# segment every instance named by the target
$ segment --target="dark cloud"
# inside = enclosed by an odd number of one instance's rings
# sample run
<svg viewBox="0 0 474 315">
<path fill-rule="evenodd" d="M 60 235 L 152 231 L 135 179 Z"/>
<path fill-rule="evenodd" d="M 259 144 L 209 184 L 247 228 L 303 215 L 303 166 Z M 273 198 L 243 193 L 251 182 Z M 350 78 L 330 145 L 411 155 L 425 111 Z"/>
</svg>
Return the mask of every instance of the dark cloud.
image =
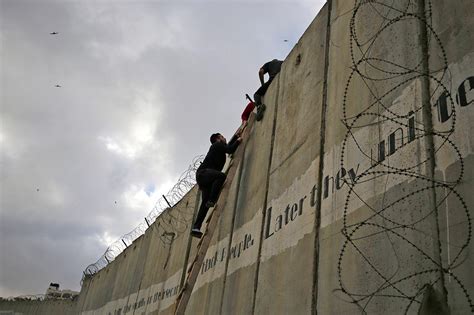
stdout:
<svg viewBox="0 0 474 315">
<path fill-rule="evenodd" d="M 141 221 L 161 194 L 166 193 L 195 155 L 206 153 L 209 133 L 218 131 L 230 136 L 240 123 L 240 114 L 245 105 L 244 93 L 252 94 L 258 85 L 257 69 L 269 59 L 285 57 L 317 13 L 318 1 L 267 2 L 263 1 L 141 1 L 23 1 L 1 0 L 0 4 L 1 48 L 0 199 L 0 296 L 42 293 L 50 282 L 59 282 L 62 287 L 78 290 L 82 271 L 105 251 L 107 243 L 128 232 Z"/>
</svg>

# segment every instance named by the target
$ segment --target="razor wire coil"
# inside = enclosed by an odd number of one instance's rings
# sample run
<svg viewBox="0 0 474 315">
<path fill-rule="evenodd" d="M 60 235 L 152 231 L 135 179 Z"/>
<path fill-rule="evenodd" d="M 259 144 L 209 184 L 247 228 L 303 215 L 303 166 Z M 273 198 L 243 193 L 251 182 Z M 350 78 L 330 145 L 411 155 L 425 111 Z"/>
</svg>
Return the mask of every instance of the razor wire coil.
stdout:
<svg viewBox="0 0 474 315">
<path fill-rule="evenodd" d="M 125 234 L 109 246 L 96 262 L 87 266 L 83 273 L 83 277 L 81 281 L 81 285 L 85 277 L 91 276 L 105 267 L 126 249 L 134 241 L 145 233 L 151 227 L 156 229 L 159 238 L 163 243 L 168 245 L 172 243 L 177 236 L 187 230 L 190 222 L 188 217 L 183 215 L 190 206 L 194 208 L 194 204 L 191 205 L 187 204 L 182 207 L 178 205 L 182 198 L 193 188 L 196 183 L 195 178 L 195 172 L 204 158 L 204 155 L 199 155 L 194 158 L 188 168 L 183 172 L 174 186 L 169 191 L 166 195 L 159 198 L 152 209 L 140 224 L 131 231 Z M 173 206 L 173 211 L 166 211 L 171 208 L 168 202 Z"/>
<path fill-rule="evenodd" d="M 465 284 L 456 273 L 456 269 L 463 265 L 472 236 L 472 222 L 467 204 L 457 189 L 464 175 L 464 164 L 461 152 L 453 139 L 456 123 L 456 107 L 449 88 L 451 83 L 446 52 L 438 35 L 431 24 L 432 5 L 430 0 L 424 17 L 416 14 L 417 4 L 414 0 L 388 2 L 355 0 L 349 24 L 349 37 L 351 70 L 344 89 L 342 103 L 342 121 L 346 131 L 342 144 L 340 162 L 341 169 L 347 168 L 348 161 L 356 155 L 364 159 L 369 166 L 352 180 L 342 179 L 348 189 L 343 206 L 342 227 L 343 244 L 339 252 L 337 267 L 339 288 L 334 291 L 340 292 L 364 314 L 376 308 L 378 302 L 405 301 L 404 314 L 415 312 L 414 306 L 422 304 L 426 285 L 442 285 L 445 277 L 453 278 L 464 299 L 465 307 L 474 313 L 473 302 Z M 402 24 L 399 28 L 420 25 L 426 29 L 429 44 L 440 53 L 441 69 L 424 69 L 422 56 L 413 62 L 388 60 L 380 57 L 380 47 L 376 41 L 382 41 L 384 45 L 397 44 L 397 41 L 388 42 L 394 26 Z M 402 165 L 388 155 L 374 158 L 364 147 L 366 140 L 356 133 L 361 128 L 376 128 L 380 141 L 382 125 L 387 123 L 407 131 L 410 127 L 415 135 L 409 140 L 402 131 L 402 137 L 397 139 L 401 143 L 395 150 L 403 150 L 417 141 L 432 141 L 434 151 L 418 160 L 407 161 Z M 446 94 L 451 112 L 449 128 L 438 130 L 417 118 L 412 126 L 406 123 L 407 118 L 426 115 L 426 111 L 431 111 L 432 103 L 413 104 L 412 108 L 398 109 L 392 104 L 394 93 L 415 84 L 420 80 L 429 80 L 431 84 L 430 100 L 437 92 Z M 450 199 L 450 210 L 464 217 L 461 224 L 465 232 L 459 245 L 439 238 L 429 222 L 439 223 L 439 213 Z M 455 177 L 448 180 L 427 171 L 436 163 L 432 159 L 440 155 L 445 150 L 457 159 L 459 165 Z M 351 285 L 349 270 L 356 259 L 367 276 L 374 280 L 364 288 Z M 365 88 L 373 101 L 362 110 L 351 103 L 349 95 L 355 87 Z M 378 199 L 364 197 L 364 185 L 380 181 L 385 190 Z M 400 182 L 410 181 L 415 183 L 396 197 L 389 193 L 386 188 L 389 181 Z M 387 267 L 387 258 L 377 254 L 369 244 L 388 244 L 388 253 L 393 259 L 393 266 Z M 368 214 L 357 219 L 349 215 L 355 202 L 367 209 Z M 449 246 L 456 251 L 449 261 L 441 261 L 443 245 Z M 367 22 L 368 15 L 373 18 L 372 23 L 380 22 L 375 32 L 364 40 L 363 36 L 370 32 Z M 427 196 L 435 196 L 431 206 L 424 204 L 416 205 Z M 423 260 L 425 266 L 417 265 L 414 257 Z M 402 252 L 402 246 L 412 256 Z M 410 267 L 410 262 L 418 267 Z"/>
</svg>

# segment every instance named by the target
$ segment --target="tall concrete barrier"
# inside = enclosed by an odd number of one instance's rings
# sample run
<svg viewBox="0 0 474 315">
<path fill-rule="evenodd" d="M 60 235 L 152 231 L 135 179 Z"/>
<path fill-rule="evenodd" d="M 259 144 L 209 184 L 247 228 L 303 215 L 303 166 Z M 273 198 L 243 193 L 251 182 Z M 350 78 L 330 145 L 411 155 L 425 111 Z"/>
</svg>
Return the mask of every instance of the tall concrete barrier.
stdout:
<svg viewBox="0 0 474 315">
<path fill-rule="evenodd" d="M 321 195 L 320 253 L 318 291 L 318 310 L 322 313 L 350 314 L 359 312 L 396 314 L 405 312 L 412 313 L 418 310 L 424 286 L 437 280 L 438 275 L 435 264 L 440 262 L 435 252 L 436 229 L 433 229 L 436 216 L 431 215 L 434 208 L 430 166 L 433 162 L 428 155 L 430 136 L 425 122 L 431 118 L 424 116 L 422 82 L 425 78 L 422 67 L 424 55 L 420 45 L 420 34 L 423 27 L 416 2 L 405 1 L 373 3 L 334 1 L 331 16 L 331 42 L 329 52 L 327 121 L 336 122 L 330 128 L 326 128 L 325 141 L 324 175 Z"/>
<path fill-rule="evenodd" d="M 320 152 L 320 147 L 325 60 L 325 50 L 328 7 L 326 4 L 286 59 L 277 81 L 265 99 L 274 104 L 276 116 L 274 120 L 274 142 L 268 176 L 269 182 L 265 206 L 266 210 L 263 225 L 259 263 L 256 303 L 254 312 L 258 314 L 270 313 L 302 314 L 311 312 L 313 302 L 311 293 L 313 288 L 314 260 L 315 216 Z"/>
<path fill-rule="evenodd" d="M 112 262 L 93 276 L 85 279 L 77 302 L 79 314 L 171 314 L 175 311 L 172 307 L 183 281 L 188 259 L 192 256 L 192 241 L 189 232 L 198 203 L 197 186 L 187 194 L 173 208 L 165 210 L 143 235 L 137 239 Z"/>
<path fill-rule="evenodd" d="M 474 157 L 473 153 L 474 117 L 474 22 L 470 14 L 474 9 L 474 3 L 470 1 L 459 1 L 454 5 L 438 0 L 427 2 L 425 9 L 428 27 L 426 33 L 430 78 L 430 103 L 432 107 L 434 138 L 434 147 L 436 151 L 436 179 L 444 185 L 438 185 L 436 192 L 437 203 L 439 204 L 439 236 L 440 254 L 444 269 L 443 287 L 446 293 L 448 305 L 453 314 L 467 314 L 473 312 L 474 277 L 472 271 L 474 246 L 472 238 L 472 224 L 474 200 L 473 192 L 474 182 Z"/>
<path fill-rule="evenodd" d="M 46 301 L 0 301 L 0 314 L 11 315 L 35 314 L 39 315 L 62 314 L 75 314 L 78 312 L 77 305 L 77 300 L 72 301 L 66 300 L 48 300 Z"/>
<path fill-rule="evenodd" d="M 474 295 L 472 222 L 474 205 L 474 21 L 471 17 L 474 7 L 472 0 L 446 1 L 439 0 L 361 1 L 332 0 L 327 2 L 284 61 L 282 69 L 270 86 L 264 98 L 267 109 L 263 120 L 255 123 L 245 148 L 244 157 L 230 186 L 218 224 L 186 309 L 186 314 L 467 314 L 474 312 Z M 81 293 L 71 309 L 72 314 L 173 314 L 176 299 L 197 252 L 198 240 L 189 236 L 191 224 L 200 202 L 198 187 L 194 187 L 177 205 L 165 211 L 152 226 L 109 265 L 84 281 Z"/>
</svg>

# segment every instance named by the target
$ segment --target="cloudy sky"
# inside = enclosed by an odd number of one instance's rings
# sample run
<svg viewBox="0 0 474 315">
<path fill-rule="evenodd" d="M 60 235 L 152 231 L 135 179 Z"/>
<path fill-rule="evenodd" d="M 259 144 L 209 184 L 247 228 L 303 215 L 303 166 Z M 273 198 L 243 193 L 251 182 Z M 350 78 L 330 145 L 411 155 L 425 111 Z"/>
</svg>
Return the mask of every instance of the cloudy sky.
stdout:
<svg viewBox="0 0 474 315">
<path fill-rule="evenodd" d="M 79 289 L 82 270 L 101 256 L 109 244 L 135 227 L 151 209 L 161 194 L 167 192 L 196 155 L 207 153 L 209 134 L 218 131 L 230 137 L 240 123 L 240 114 L 246 104 L 244 94 L 253 94 L 259 84 L 257 72 L 263 63 L 274 58 L 284 59 L 322 6 L 323 0 L 233 0 L 210 1 L 112 0 L 57 1 L 35 0 L 0 0 L 0 297 L 43 293 L 50 282 L 59 282 L 62 288 Z"/>
</svg>

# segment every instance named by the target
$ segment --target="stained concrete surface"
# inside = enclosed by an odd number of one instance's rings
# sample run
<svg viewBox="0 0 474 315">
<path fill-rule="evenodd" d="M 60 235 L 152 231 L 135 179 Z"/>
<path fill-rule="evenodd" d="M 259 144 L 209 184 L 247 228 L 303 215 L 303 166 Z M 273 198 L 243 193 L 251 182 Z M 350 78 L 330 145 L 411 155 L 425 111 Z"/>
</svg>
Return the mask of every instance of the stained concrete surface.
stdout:
<svg viewBox="0 0 474 315">
<path fill-rule="evenodd" d="M 474 248 L 472 237 L 474 158 L 474 70 L 472 1 L 384 1 L 373 2 L 333 0 L 325 5 L 285 60 L 281 71 L 268 90 L 264 100 L 268 107 L 264 119 L 256 123 L 247 144 L 244 161 L 232 186 L 208 253 L 208 263 L 199 275 L 186 314 L 359 314 L 413 314 L 448 308 L 452 315 L 473 312 L 474 281 L 471 273 Z M 79 314 L 153 314 L 171 314 L 180 283 L 196 253 L 197 240 L 189 237 L 189 228 L 198 202 L 196 186 L 180 203 L 162 215 L 160 227 L 158 221 L 108 266 L 84 282 L 80 296 L 70 310 Z M 172 242 L 162 242 L 163 233 L 177 232 Z M 56 305 L 51 305 L 51 314 L 60 314 Z M 423 104 L 431 106 L 431 112 L 423 109 Z M 22 303 L 17 309 L 28 310 Z"/>
</svg>

